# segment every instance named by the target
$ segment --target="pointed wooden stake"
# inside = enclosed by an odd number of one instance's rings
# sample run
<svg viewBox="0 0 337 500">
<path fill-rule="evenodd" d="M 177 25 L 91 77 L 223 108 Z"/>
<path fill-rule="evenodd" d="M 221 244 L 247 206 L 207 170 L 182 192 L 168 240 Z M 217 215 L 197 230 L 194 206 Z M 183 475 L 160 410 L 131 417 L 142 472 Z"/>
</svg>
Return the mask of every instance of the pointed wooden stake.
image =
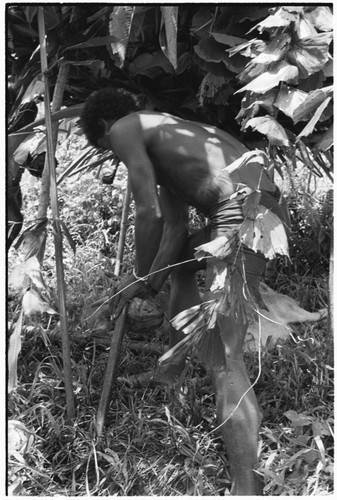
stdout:
<svg viewBox="0 0 337 500">
<path fill-rule="evenodd" d="M 112 387 L 116 377 L 122 341 L 123 339 L 126 315 L 127 306 L 125 305 L 116 321 L 115 328 L 111 339 L 110 350 L 107 363 L 101 396 L 97 413 L 96 428 L 98 437 L 102 434 L 105 423 L 107 412 L 110 402 Z"/>
</svg>

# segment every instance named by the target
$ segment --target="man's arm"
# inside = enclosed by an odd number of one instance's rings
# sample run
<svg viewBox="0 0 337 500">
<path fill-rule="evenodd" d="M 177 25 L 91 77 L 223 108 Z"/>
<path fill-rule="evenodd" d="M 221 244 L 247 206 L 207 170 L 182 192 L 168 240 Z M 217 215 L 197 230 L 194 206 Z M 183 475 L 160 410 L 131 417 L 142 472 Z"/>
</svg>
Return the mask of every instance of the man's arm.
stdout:
<svg viewBox="0 0 337 500">
<path fill-rule="evenodd" d="M 123 124 L 113 130 L 111 141 L 113 149 L 117 154 L 120 160 L 124 162 L 128 170 L 129 180 L 135 203 L 136 208 L 135 223 L 135 235 L 136 257 L 135 268 L 137 275 L 141 277 L 148 274 L 159 247 L 162 235 L 163 225 L 163 218 L 158 196 L 157 185 L 157 181 L 153 165 L 147 153 L 140 127 L 134 122 L 131 127 L 130 124 L 125 131 Z"/>
<path fill-rule="evenodd" d="M 147 152 L 142 130 L 137 119 L 117 122 L 113 130 L 111 141 L 112 148 L 128 168 L 129 178 L 136 207 L 135 236 L 136 248 L 136 261 L 135 266 L 136 274 L 141 277 L 177 262 L 187 239 L 188 207 L 166 188 L 161 187 L 159 201 L 155 168 Z M 153 274 L 148 281 L 154 289 L 159 290 L 171 270 L 166 270 L 166 272 Z"/>
<path fill-rule="evenodd" d="M 163 232 L 159 248 L 150 270 L 150 274 L 168 266 L 177 263 L 187 240 L 188 214 L 188 206 L 180 200 L 166 188 L 161 187 L 160 192 L 160 201 L 164 222 Z M 148 281 L 152 288 L 159 290 L 162 286 L 170 273 L 171 269 L 166 269 L 162 272 L 153 274 L 149 277 Z"/>
</svg>

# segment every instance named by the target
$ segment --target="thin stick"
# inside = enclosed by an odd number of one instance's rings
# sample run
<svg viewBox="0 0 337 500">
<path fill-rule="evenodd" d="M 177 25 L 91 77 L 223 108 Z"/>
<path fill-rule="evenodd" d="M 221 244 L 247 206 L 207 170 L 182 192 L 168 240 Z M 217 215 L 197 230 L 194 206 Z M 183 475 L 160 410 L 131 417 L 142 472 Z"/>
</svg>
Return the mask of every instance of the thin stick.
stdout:
<svg viewBox="0 0 337 500">
<path fill-rule="evenodd" d="M 329 271 L 329 307 L 328 307 L 330 334 L 333 339 L 334 331 L 334 317 L 335 319 L 334 310 L 334 238 L 332 234 L 330 248 Z"/>
<path fill-rule="evenodd" d="M 116 377 L 118 366 L 119 357 L 124 331 L 127 305 L 125 305 L 116 322 L 115 329 L 113 333 L 110 346 L 110 350 L 107 362 L 105 375 L 99 404 L 97 414 L 96 430 L 99 437 L 101 435 L 104 427 L 108 408 L 110 402 L 112 387 Z"/>
<path fill-rule="evenodd" d="M 47 141 L 47 156 L 49 164 L 50 182 L 50 190 L 51 206 L 54 222 L 54 239 L 57 281 L 57 286 L 59 302 L 60 320 L 62 335 L 62 353 L 64 373 L 64 379 L 66 398 L 67 418 L 70 422 L 74 416 L 74 398 L 72 384 L 72 377 L 69 334 L 65 294 L 65 285 L 62 252 L 62 234 L 59 216 L 59 211 L 57 194 L 56 177 L 53 136 L 53 132 L 51 116 L 48 80 L 48 72 L 46 46 L 46 40 L 44 16 L 44 8 L 39 6 L 38 15 L 38 21 L 40 45 L 41 68 L 44 81 L 45 93 L 44 98 Z"/>
<path fill-rule="evenodd" d="M 116 259 L 115 268 L 115 275 L 119 277 L 121 265 L 123 257 L 124 246 L 125 242 L 127 229 L 128 225 L 128 218 L 129 208 L 131 196 L 131 190 L 129 181 L 128 180 L 126 191 L 124 196 L 121 222 L 120 235 L 118 245 L 117 255 Z"/>
</svg>

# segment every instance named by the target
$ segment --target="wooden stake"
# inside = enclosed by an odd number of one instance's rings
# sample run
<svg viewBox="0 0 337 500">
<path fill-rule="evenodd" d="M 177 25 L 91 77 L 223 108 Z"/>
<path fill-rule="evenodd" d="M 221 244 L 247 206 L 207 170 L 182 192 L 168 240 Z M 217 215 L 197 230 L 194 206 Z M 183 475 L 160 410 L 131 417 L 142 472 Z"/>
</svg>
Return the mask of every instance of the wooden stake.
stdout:
<svg viewBox="0 0 337 500">
<path fill-rule="evenodd" d="M 115 328 L 112 336 L 104 380 L 99 404 L 97 414 L 96 428 L 98 436 L 101 436 L 105 423 L 107 412 L 110 402 L 112 387 L 116 377 L 118 366 L 120 351 L 124 333 L 127 305 L 125 305 L 116 321 Z"/>
</svg>

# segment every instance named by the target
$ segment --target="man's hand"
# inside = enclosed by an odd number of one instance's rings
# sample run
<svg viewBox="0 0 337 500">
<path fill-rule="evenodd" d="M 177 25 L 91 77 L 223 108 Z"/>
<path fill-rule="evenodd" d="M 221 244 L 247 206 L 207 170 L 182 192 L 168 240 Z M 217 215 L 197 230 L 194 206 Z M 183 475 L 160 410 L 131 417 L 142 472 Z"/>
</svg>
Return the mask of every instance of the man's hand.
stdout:
<svg viewBox="0 0 337 500">
<path fill-rule="evenodd" d="M 117 289 L 118 294 L 114 300 L 114 303 L 113 303 L 115 311 L 113 317 L 115 319 L 119 316 L 125 304 L 131 301 L 130 300 L 136 296 L 142 297 L 146 297 L 149 293 L 148 288 L 145 282 L 141 280 L 137 280 L 133 274 L 124 278 L 119 285 Z"/>
</svg>

